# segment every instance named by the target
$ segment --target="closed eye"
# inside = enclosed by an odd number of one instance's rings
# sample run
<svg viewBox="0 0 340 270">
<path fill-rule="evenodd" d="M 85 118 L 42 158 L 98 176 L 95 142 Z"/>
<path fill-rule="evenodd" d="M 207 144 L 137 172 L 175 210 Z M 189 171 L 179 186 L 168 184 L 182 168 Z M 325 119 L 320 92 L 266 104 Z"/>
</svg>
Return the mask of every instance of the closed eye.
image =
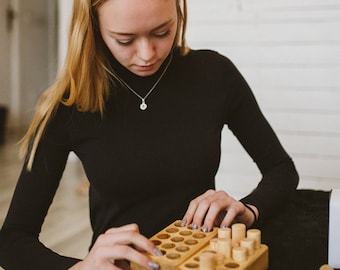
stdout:
<svg viewBox="0 0 340 270">
<path fill-rule="evenodd" d="M 135 39 L 128 38 L 130 39 L 115 39 L 117 43 L 121 46 L 128 46 L 132 44 L 134 40 Z M 166 31 L 155 33 L 153 35 L 154 37 L 159 38 L 164 38 L 170 35 L 170 30 L 166 30 Z"/>
<path fill-rule="evenodd" d="M 162 32 L 156 33 L 154 35 L 155 37 L 162 38 L 166 37 L 170 35 L 170 30 L 167 30 Z"/>
<path fill-rule="evenodd" d="M 116 41 L 119 45 L 123 46 L 127 46 L 133 43 L 133 39 L 126 39 L 128 40 L 122 39 L 116 39 Z"/>
</svg>

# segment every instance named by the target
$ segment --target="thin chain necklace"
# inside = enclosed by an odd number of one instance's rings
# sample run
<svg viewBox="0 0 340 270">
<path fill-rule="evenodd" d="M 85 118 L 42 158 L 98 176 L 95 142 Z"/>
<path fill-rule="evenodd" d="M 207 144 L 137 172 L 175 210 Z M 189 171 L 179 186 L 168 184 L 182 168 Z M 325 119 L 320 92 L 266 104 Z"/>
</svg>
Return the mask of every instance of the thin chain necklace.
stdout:
<svg viewBox="0 0 340 270">
<path fill-rule="evenodd" d="M 111 74 L 121 83 L 127 88 L 141 100 L 141 103 L 139 107 L 142 111 L 145 111 L 147 108 L 148 107 L 145 101 L 146 101 L 146 99 L 152 92 L 156 87 L 162 78 L 165 74 L 169 67 L 172 60 L 172 51 L 168 62 L 166 66 L 160 76 L 151 88 L 143 98 L 141 95 L 140 95 L 129 85 L 121 78 L 116 74 L 115 73 Z"/>
</svg>

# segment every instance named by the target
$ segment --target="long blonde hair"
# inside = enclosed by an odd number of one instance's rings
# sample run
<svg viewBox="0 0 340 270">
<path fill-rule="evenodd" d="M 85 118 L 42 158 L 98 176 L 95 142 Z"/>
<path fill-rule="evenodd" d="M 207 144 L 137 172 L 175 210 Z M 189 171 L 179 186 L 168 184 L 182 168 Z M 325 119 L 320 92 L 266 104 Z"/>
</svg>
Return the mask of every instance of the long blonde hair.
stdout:
<svg viewBox="0 0 340 270">
<path fill-rule="evenodd" d="M 109 94 L 109 78 L 108 71 L 110 71 L 109 65 L 105 65 L 107 58 L 105 54 L 108 50 L 103 50 L 105 46 L 98 29 L 97 9 L 105 0 L 74 0 L 72 15 L 68 37 L 68 50 L 63 68 L 56 78 L 55 82 L 42 94 L 36 108 L 36 112 L 30 125 L 22 141 L 20 152 L 21 157 L 27 156 L 27 169 L 31 170 L 33 164 L 34 158 L 39 142 L 43 135 L 47 125 L 60 103 L 69 106 L 75 105 L 78 110 L 86 112 L 100 112 L 103 116 L 105 104 Z M 189 50 L 186 44 L 185 36 L 187 17 L 187 7 L 186 0 L 176 0 L 178 19 L 178 27 L 174 45 L 181 47 L 181 52 L 184 56 Z"/>
</svg>

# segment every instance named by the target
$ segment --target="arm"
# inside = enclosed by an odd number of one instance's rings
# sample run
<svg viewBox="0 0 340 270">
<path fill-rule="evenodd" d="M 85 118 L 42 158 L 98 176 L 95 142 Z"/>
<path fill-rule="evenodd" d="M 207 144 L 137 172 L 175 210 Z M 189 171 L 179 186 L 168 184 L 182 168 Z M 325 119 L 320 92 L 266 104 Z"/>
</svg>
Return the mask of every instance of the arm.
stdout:
<svg viewBox="0 0 340 270">
<path fill-rule="evenodd" d="M 80 270 L 95 269 L 117 269 L 117 266 L 125 270 L 125 260 L 133 261 L 143 266 L 147 269 L 158 269 L 158 265 L 149 258 L 142 250 L 150 254 L 161 255 L 160 251 L 156 249 L 153 243 L 139 233 L 139 229 L 136 223 L 111 229 L 99 236 L 87 256 L 82 260 L 62 256 L 45 247 L 39 240 L 39 235 L 43 223 L 53 199 L 66 164 L 72 143 L 69 134 L 74 134 L 70 128 L 76 123 L 69 112 L 69 109 L 61 106 L 55 117 L 50 123 L 46 132 L 39 145 L 31 171 L 27 171 L 24 167 L 18 181 L 8 214 L 0 234 L 0 265 L 9 270 L 24 269 L 44 270 L 49 269 L 76 269 Z"/>
<path fill-rule="evenodd" d="M 67 129 L 59 114 L 49 123 L 50 124 L 38 148 L 32 170 L 28 172 L 25 168 L 25 164 L 18 181 L 7 216 L 0 233 L 0 264 L 6 269 L 66 269 L 78 261 L 71 258 L 66 258 L 55 253 L 44 246 L 38 239 L 42 224 L 55 194 L 67 160 L 69 149 L 67 143 Z"/>
<path fill-rule="evenodd" d="M 257 165 L 262 175 L 262 179 L 253 192 L 240 201 L 257 207 L 259 214 L 259 222 L 263 221 L 284 205 L 289 202 L 296 189 L 299 178 L 293 162 L 282 146 L 278 138 L 268 122 L 263 115 L 251 91 L 239 73 L 239 90 L 243 93 L 235 107 L 228 122 L 228 126 Z"/>
<path fill-rule="evenodd" d="M 136 263 L 145 269 L 154 270 L 158 270 L 160 266 L 149 258 L 145 253 L 153 254 L 156 256 L 161 256 L 164 254 L 149 240 L 140 234 L 138 224 L 129 224 L 124 226 L 109 229 L 103 234 L 99 236 L 89 253 L 84 260 L 79 262 L 70 268 L 69 270 L 86 270 L 101 269 L 105 270 L 126 269 L 130 269 L 128 261 Z"/>
<path fill-rule="evenodd" d="M 250 88 L 240 73 L 229 60 L 223 61 L 223 67 L 219 65 L 220 75 L 218 80 L 220 85 L 224 85 L 227 93 L 226 104 L 225 123 L 237 138 L 247 152 L 252 158 L 257 165 L 262 175 L 262 179 L 257 187 L 247 196 L 240 201 L 236 200 L 223 191 L 216 191 L 210 190 L 198 197 L 192 200 L 186 213 L 183 218 L 183 223 L 203 224 L 208 230 L 214 225 L 228 226 L 235 222 L 241 222 L 249 226 L 253 225 L 255 219 L 254 212 L 259 222 L 263 221 L 288 202 L 294 193 L 298 183 L 298 175 L 292 160 L 282 146 L 272 128 L 263 115 Z"/>
</svg>

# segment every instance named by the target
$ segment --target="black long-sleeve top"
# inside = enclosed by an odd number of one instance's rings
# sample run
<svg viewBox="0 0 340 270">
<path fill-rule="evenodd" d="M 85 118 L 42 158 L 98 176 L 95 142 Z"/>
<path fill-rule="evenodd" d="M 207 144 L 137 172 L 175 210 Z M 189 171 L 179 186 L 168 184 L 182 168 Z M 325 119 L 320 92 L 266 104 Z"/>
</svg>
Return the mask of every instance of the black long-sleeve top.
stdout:
<svg viewBox="0 0 340 270">
<path fill-rule="evenodd" d="M 146 100 L 148 107 L 144 112 L 139 107 L 141 100 L 124 86 L 114 88 L 107 102 L 103 119 L 99 113 L 79 112 L 75 106 L 59 105 L 38 147 L 32 170 L 29 172 L 23 167 L 7 217 L 0 233 L 0 264 L 6 269 L 66 269 L 75 263 L 76 259 L 63 257 L 46 248 L 38 239 L 42 224 L 58 187 L 70 150 L 80 158 L 90 183 L 90 217 L 93 230 L 93 241 L 108 228 L 134 222 L 138 224 L 142 233 L 149 237 L 177 219 L 181 219 L 192 199 L 215 186 L 214 179 L 219 166 L 221 135 L 222 128 L 227 126 L 238 139 L 257 165 L 263 177 L 258 186 L 242 201 L 255 205 L 259 210 L 261 220 L 265 219 L 279 207 L 285 204 L 297 186 L 298 176 L 292 161 L 263 115 L 247 83 L 229 59 L 215 52 L 206 50 L 192 50 L 187 56 L 182 56 L 175 50 L 171 64 L 159 84 Z M 112 58 L 111 63 L 118 75 L 142 96 L 148 92 L 164 68 L 165 62 L 156 74 L 148 77 L 139 77 L 128 71 Z"/>
</svg>

